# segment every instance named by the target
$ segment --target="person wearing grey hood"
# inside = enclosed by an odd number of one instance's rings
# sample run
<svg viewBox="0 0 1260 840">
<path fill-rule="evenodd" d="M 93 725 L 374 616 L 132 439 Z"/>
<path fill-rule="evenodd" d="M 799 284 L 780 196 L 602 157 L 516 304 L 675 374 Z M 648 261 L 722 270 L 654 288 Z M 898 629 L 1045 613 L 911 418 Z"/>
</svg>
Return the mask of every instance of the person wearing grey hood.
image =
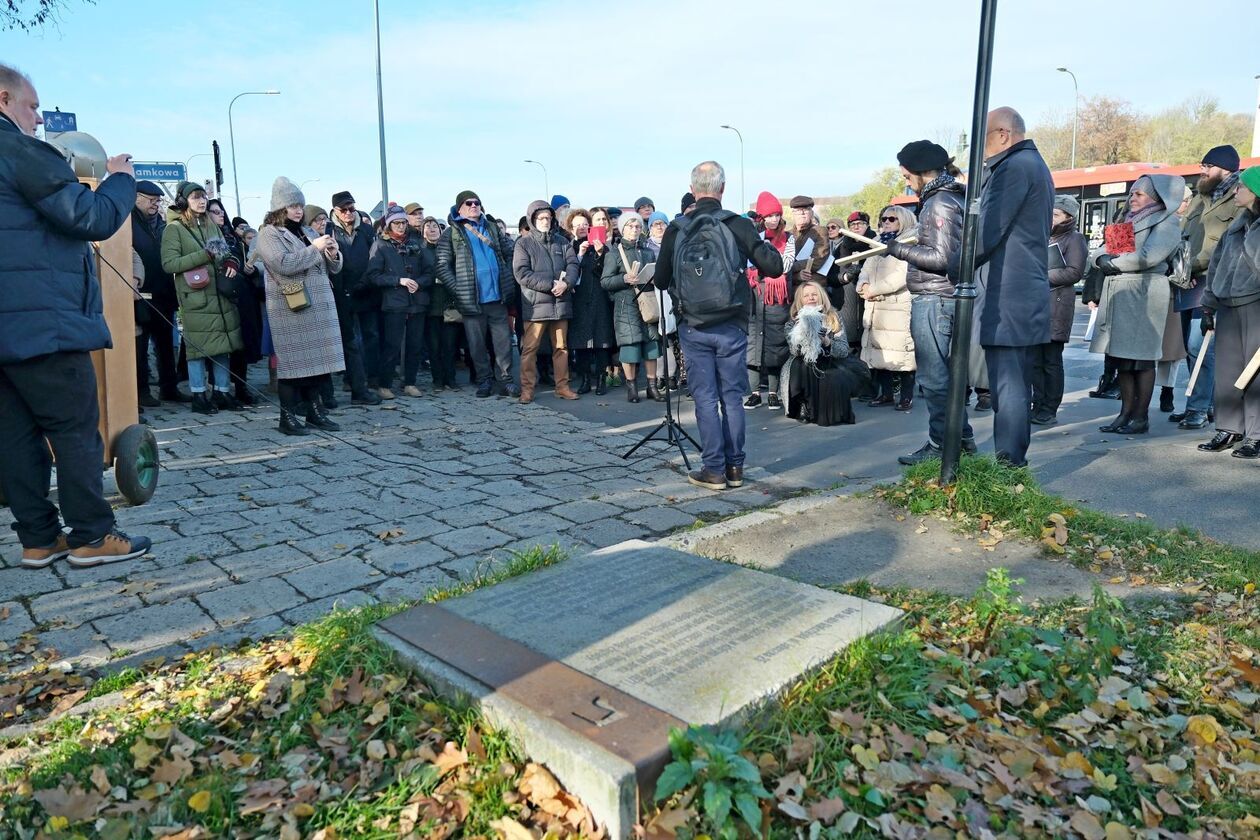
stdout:
<svg viewBox="0 0 1260 840">
<path fill-rule="evenodd" d="M 521 315 L 524 322 L 524 332 L 520 354 L 520 404 L 532 403 L 538 379 L 537 354 L 545 332 L 550 339 L 556 396 L 574 401 L 580 397 L 569 386 L 567 330 L 573 312 L 572 293 L 579 271 L 576 253 L 557 232 L 558 222 L 549 202 L 538 199 L 529 205 L 526 215 L 531 231 L 515 241 L 512 262 L 513 274 L 521 290 Z"/>
<path fill-rule="evenodd" d="M 1215 382 L 1216 434 L 1210 442 L 1198 445 L 1201 451 L 1217 452 L 1235 446 L 1233 457 L 1252 459 L 1260 457 L 1260 387 L 1254 374 L 1240 390 L 1235 384 L 1260 347 L 1260 197 L 1260 167 L 1250 167 L 1240 174 L 1234 201 L 1239 210 L 1213 254 L 1207 273 L 1207 283 L 1202 298 L 1201 331 L 1215 331 L 1217 376 Z"/>
<path fill-rule="evenodd" d="M 1056 195 L 1054 201 L 1049 243 L 1048 275 L 1050 290 L 1050 340 L 1032 348 L 1032 425 L 1053 426 L 1057 421 L 1057 412 L 1063 398 L 1064 386 L 1063 350 L 1069 339 L 1074 318 L 1076 298 L 1074 286 L 1083 275 L 1087 258 L 1088 244 L 1077 228 L 1080 208 L 1076 199 L 1068 195 Z"/>
<path fill-rule="evenodd" d="M 1116 245 L 1121 236 L 1111 236 L 1113 254 L 1102 248 L 1091 255 L 1089 263 L 1101 269 L 1104 279 L 1094 338 L 1090 346 L 1091 352 L 1107 354 L 1117 372 L 1122 402 L 1120 413 L 1112 422 L 1098 428 L 1103 432 L 1129 435 L 1149 432 L 1148 410 L 1154 387 L 1156 363 L 1163 355 L 1163 336 L 1171 292 L 1167 277 L 1169 261 L 1181 240 L 1180 222 L 1177 215 L 1186 182 L 1179 176 L 1148 174 L 1141 176 L 1130 189 L 1127 212 L 1119 233 L 1132 232 L 1132 244 Z"/>
</svg>

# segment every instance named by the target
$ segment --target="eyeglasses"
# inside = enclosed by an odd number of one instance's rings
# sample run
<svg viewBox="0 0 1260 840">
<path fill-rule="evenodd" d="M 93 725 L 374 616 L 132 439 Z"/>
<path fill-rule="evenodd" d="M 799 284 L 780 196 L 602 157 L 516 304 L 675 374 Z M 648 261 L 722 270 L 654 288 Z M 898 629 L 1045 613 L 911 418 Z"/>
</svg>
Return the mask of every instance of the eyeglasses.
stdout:
<svg viewBox="0 0 1260 840">
<path fill-rule="evenodd" d="M 893 223 L 900 222 L 898 218 L 894 216 L 884 216 L 880 218 L 880 223 Z"/>
<path fill-rule="evenodd" d="M 854 220 L 856 221 L 849 222 L 848 224 L 849 228 L 862 226 L 865 222 L 861 220 Z"/>
<path fill-rule="evenodd" d="M 481 205 L 480 201 L 472 199 L 463 202 L 463 206 L 472 208 L 473 207 L 480 207 Z"/>
<path fill-rule="evenodd" d="M 828 225 L 827 228 L 829 230 L 839 230 L 839 227 L 836 225 Z"/>
<path fill-rule="evenodd" d="M 353 205 L 342 207 L 336 208 L 338 212 L 345 214 L 351 214 L 355 212 L 357 208 Z"/>
</svg>

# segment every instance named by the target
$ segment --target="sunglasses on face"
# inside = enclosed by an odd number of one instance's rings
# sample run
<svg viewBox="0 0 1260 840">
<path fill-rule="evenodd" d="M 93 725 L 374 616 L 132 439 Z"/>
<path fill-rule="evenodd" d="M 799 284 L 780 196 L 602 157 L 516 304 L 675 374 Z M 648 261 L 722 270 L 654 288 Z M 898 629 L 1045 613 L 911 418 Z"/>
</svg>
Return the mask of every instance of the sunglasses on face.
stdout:
<svg viewBox="0 0 1260 840">
<path fill-rule="evenodd" d="M 827 228 L 829 230 L 839 230 L 839 227 L 836 225 L 828 225 Z"/>
<path fill-rule="evenodd" d="M 880 223 L 895 223 L 899 221 L 898 217 L 889 216 L 885 216 L 880 218 Z"/>
<path fill-rule="evenodd" d="M 341 207 L 337 208 L 338 212 L 345 214 L 353 214 L 357 208 L 353 206 Z"/>
<path fill-rule="evenodd" d="M 480 207 L 481 204 L 479 200 L 466 200 L 463 204 L 463 206 L 468 207 Z"/>
</svg>

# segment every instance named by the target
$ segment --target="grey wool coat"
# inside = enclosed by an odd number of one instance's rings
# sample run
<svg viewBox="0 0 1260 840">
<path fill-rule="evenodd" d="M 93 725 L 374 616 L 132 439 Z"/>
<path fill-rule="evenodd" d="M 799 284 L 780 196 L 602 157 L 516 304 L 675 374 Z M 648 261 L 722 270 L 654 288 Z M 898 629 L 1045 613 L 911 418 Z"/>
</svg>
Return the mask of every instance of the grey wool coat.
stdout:
<svg viewBox="0 0 1260 840">
<path fill-rule="evenodd" d="M 313 246 L 306 244 L 286 228 L 266 224 L 258 233 L 257 253 L 265 268 L 266 307 L 277 358 L 277 378 L 292 379 L 331 373 L 345 368 L 337 310 L 329 275 L 339 272 L 342 266 L 341 252 L 331 261 Z M 304 283 L 311 302 L 309 307 L 297 312 L 290 310 L 280 286 L 297 280 Z"/>
<path fill-rule="evenodd" d="M 1164 208 L 1134 224 L 1134 252 L 1115 256 L 1112 265 L 1123 273 L 1104 277 L 1097 324 L 1089 350 L 1122 359 L 1157 361 L 1163 356 L 1163 337 L 1170 306 L 1171 288 L 1167 278 L 1168 259 L 1179 245 L 1181 237 L 1180 221 L 1176 214 L 1184 192 L 1184 179 L 1179 176 L 1150 174 L 1151 179 Z M 1095 266 L 1106 251 L 1098 250 L 1090 255 L 1090 264 Z"/>
</svg>

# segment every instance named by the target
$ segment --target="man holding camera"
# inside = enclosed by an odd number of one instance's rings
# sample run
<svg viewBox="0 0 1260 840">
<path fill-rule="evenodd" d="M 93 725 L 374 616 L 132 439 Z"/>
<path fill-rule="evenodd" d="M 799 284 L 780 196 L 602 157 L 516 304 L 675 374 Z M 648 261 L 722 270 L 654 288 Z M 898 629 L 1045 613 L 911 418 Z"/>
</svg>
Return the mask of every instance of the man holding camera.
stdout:
<svg viewBox="0 0 1260 840">
<path fill-rule="evenodd" d="M 743 399 L 749 388 L 746 363 L 748 285 L 745 268 L 750 261 L 763 277 L 780 277 L 783 273 L 783 258 L 771 243 L 761 240 L 751 220 L 722 209 L 721 202 L 725 187 L 725 170 L 716 162 L 707 160 L 692 169 L 689 196 L 694 196 L 694 210 L 673 220 L 663 236 L 654 277 L 656 287 L 667 290 L 672 286 L 687 377 L 694 401 L 698 430 L 702 447 L 702 468 L 689 474 L 689 483 L 715 491 L 743 485 L 745 426 Z"/>
<path fill-rule="evenodd" d="M 95 374 L 90 352 L 112 346 L 89 242 L 109 239 L 126 221 L 136 201 L 136 183 L 129 154 L 111 157 L 106 164 L 107 178 L 95 192 L 79 183 L 71 167 L 55 148 L 34 136 L 41 119 L 38 96 L 30 80 L 16 69 L 0 63 L 0 216 L 6 223 L 0 234 L 0 441 L 0 486 L 16 521 L 13 526 L 23 547 L 22 566 L 39 569 L 68 554 L 71 565 L 85 567 L 139 557 L 152 546 L 146 537 L 131 538 L 119 531 L 103 490 L 104 447 L 98 429 L 99 415 Z M 72 532 L 63 534 L 57 507 L 48 499 L 52 467 L 49 444 L 56 459 L 61 513 Z"/>
</svg>

